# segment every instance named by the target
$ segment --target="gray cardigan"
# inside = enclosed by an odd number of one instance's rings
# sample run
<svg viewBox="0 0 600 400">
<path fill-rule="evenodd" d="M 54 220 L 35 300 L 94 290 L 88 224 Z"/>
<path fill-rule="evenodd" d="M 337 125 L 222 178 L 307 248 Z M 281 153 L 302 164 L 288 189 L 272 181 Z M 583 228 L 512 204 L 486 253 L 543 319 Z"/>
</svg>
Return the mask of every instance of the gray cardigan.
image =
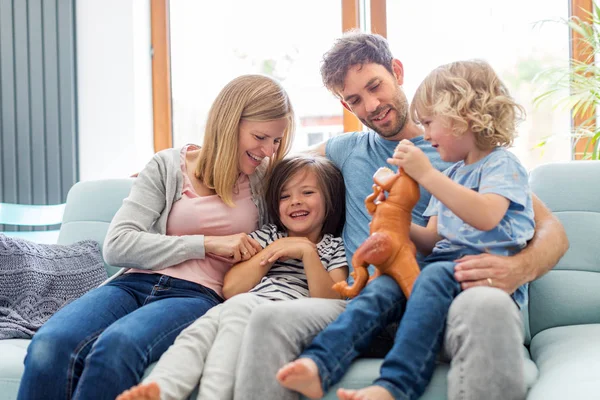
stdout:
<svg viewBox="0 0 600 400">
<path fill-rule="evenodd" d="M 104 259 L 109 265 L 150 270 L 160 270 L 191 259 L 200 259 L 205 258 L 204 235 L 166 236 L 166 229 L 168 217 L 173 204 L 182 197 L 183 175 L 181 168 L 181 148 L 164 150 L 156 154 L 135 179 L 130 193 L 115 215 L 109 227 L 103 248 Z M 260 227 L 268 221 L 262 188 L 266 167 L 266 161 L 249 177 L 253 200 L 258 207 Z M 117 275 L 125 271 L 121 270 Z"/>
</svg>

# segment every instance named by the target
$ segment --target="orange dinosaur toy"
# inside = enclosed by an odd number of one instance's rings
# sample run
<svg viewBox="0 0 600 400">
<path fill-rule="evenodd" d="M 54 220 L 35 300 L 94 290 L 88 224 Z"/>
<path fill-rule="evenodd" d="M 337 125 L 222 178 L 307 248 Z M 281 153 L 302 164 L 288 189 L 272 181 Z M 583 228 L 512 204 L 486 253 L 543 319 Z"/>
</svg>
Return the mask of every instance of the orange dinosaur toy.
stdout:
<svg viewBox="0 0 600 400">
<path fill-rule="evenodd" d="M 354 283 L 351 287 L 344 281 L 336 283 L 332 288 L 342 295 L 351 298 L 356 296 L 365 286 L 369 278 L 368 265 L 375 265 L 375 274 L 369 279 L 373 279 L 382 274 L 386 274 L 390 276 L 397 282 L 408 299 L 413 285 L 420 271 L 419 267 L 416 261 L 416 249 L 409 237 L 409 233 L 412 219 L 411 214 L 413 208 L 419 200 L 420 194 L 418 184 L 401 169 L 398 173 L 394 173 L 388 168 L 384 167 L 377 170 L 374 176 L 373 193 L 366 198 L 365 203 L 367 210 L 373 217 L 370 226 L 370 235 L 359 247 L 352 258 Z M 382 191 L 388 192 L 387 199 L 376 201 Z"/>
</svg>

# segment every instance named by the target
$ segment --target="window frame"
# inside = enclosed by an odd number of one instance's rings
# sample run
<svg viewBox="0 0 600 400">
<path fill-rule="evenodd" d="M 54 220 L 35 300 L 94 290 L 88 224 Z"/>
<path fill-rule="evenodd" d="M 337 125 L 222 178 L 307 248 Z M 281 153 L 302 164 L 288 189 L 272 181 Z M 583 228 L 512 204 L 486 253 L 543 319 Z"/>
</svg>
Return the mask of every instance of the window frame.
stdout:
<svg viewBox="0 0 600 400">
<path fill-rule="evenodd" d="M 152 55 L 152 82 L 153 104 L 154 138 L 154 152 L 173 147 L 172 108 L 169 34 L 170 30 L 169 12 L 170 0 L 151 0 L 151 33 Z M 370 6 L 370 16 L 371 32 L 387 37 L 386 8 L 387 0 L 368 0 Z M 342 0 L 342 32 L 360 27 L 360 3 L 367 0 Z M 593 12 L 593 0 L 569 0 L 569 16 L 576 16 L 584 20 L 589 20 L 588 12 Z M 570 46 L 571 58 L 581 61 L 587 60 L 590 49 L 582 46 L 576 33 L 570 32 Z M 358 131 L 362 129 L 362 123 L 350 112 L 344 108 L 343 115 L 344 132 Z M 586 140 L 580 139 L 575 143 L 573 159 L 582 159 L 586 144 Z M 572 128 L 580 126 L 589 116 L 573 116 L 572 121 Z"/>
</svg>

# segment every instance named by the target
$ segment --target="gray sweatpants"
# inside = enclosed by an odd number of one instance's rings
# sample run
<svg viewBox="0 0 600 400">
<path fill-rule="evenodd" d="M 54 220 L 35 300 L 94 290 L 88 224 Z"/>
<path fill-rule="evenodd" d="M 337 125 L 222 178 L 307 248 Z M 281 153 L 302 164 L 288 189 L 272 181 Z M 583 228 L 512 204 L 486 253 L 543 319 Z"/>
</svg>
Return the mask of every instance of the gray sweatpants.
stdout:
<svg viewBox="0 0 600 400">
<path fill-rule="evenodd" d="M 451 363 L 448 379 L 448 399 L 453 400 L 463 399 L 510 400 L 524 399 L 527 391 L 524 377 L 523 336 L 521 315 L 511 298 L 504 292 L 496 288 L 478 287 L 463 291 L 453 302 L 449 311 L 443 351 Z M 255 310 L 246 329 L 238 360 L 234 399 L 239 400 L 299 400 L 299 393 L 282 388 L 274 378 L 280 367 L 295 359 L 317 334 L 336 318 L 345 308 L 345 301 L 309 298 L 295 301 L 266 304 Z"/>
<path fill-rule="evenodd" d="M 250 293 L 246 293 L 235 296 L 224 303 L 209 310 L 206 314 L 180 333 L 176 340 L 162 356 L 144 383 L 155 382 L 161 387 L 161 400 L 175 400 L 186 399 L 200 381 L 200 387 L 197 399 L 208 400 L 229 399 L 233 397 L 234 376 L 240 347 L 243 335 L 253 310 L 260 305 L 271 301 Z"/>
</svg>

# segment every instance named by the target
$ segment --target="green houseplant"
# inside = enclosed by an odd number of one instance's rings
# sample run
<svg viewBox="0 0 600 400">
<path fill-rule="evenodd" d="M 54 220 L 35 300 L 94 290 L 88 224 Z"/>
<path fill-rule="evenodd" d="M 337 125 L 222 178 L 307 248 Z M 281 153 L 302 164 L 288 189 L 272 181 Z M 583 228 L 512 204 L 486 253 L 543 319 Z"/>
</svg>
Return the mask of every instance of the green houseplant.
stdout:
<svg viewBox="0 0 600 400">
<path fill-rule="evenodd" d="M 558 105 L 571 110 L 572 116 L 577 123 L 572 133 L 572 141 L 574 148 L 577 143 L 584 142 L 583 158 L 588 159 L 599 160 L 600 127 L 597 123 L 597 113 L 600 109 L 600 66 L 596 62 L 596 57 L 600 55 L 600 9 L 594 4 L 592 11 L 583 11 L 586 17 L 582 18 L 576 16 L 560 21 L 568 26 L 571 32 L 575 47 L 583 57 L 571 58 L 568 67 L 548 69 L 542 72 L 536 77 L 537 81 L 544 84 L 544 91 L 534 99 L 534 104 L 539 104 L 550 99 L 558 99 Z M 542 146 L 553 138 L 548 138 L 537 145 Z"/>
</svg>

